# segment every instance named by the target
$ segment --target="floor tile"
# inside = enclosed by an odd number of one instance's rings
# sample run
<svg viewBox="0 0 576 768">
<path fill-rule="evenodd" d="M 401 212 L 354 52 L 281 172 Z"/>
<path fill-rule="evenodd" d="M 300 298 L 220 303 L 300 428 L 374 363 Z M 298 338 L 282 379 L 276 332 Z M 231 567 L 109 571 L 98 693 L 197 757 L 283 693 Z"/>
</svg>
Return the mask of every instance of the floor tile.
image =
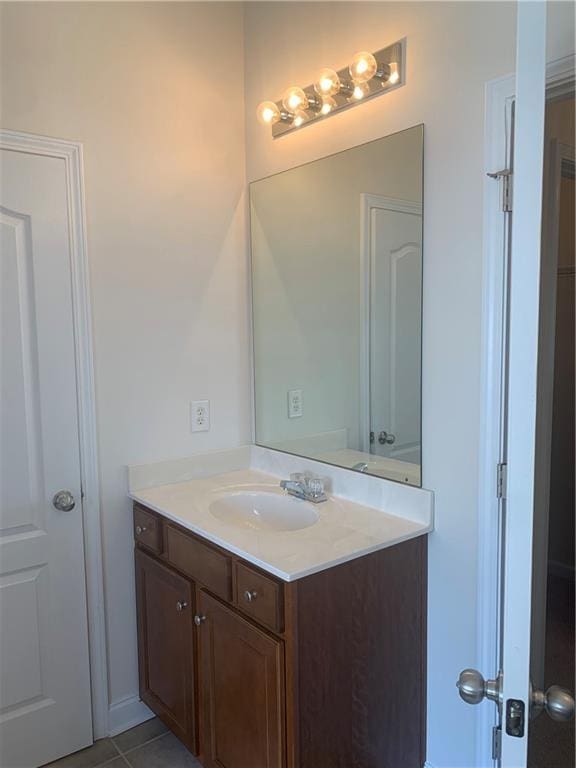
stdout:
<svg viewBox="0 0 576 768">
<path fill-rule="evenodd" d="M 126 752 L 144 744 L 149 741 L 167 732 L 167 729 L 160 719 L 155 717 L 137 726 L 114 737 L 113 738 L 114 743 L 120 752 Z"/>
<path fill-rule="evenodd" d="M 119 752 L 110 739 L 103 739 L 95 742 L 92 746 L 63 758 L 45 767 L 47 768 L 96 768 L 111 759 L 118 756 Z"/>
<path fill-rule="evenodd" d="M 132 768 L 201 768 L 200 764 L 176 737 L 171 732 L 153 741 L 126 754 L 125 758 Z"/>
</svg>

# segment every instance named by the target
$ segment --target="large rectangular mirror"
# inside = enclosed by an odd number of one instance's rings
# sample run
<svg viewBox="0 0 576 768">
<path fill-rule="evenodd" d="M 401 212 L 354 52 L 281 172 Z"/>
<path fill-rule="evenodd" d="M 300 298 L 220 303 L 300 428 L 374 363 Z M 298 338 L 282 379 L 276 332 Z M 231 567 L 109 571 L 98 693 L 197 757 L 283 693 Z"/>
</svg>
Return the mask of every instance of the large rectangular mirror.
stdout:
<svg viewBox="0 0 576 768">
<path fill-rule="evenodd" d="M 418 126 L 255 182 L 250 187 L 251 215 L 256 440 L 258 444 L 409 484 L 421 485 L 421 331 L 422 247 L 423 126 Z"/>
</svg>

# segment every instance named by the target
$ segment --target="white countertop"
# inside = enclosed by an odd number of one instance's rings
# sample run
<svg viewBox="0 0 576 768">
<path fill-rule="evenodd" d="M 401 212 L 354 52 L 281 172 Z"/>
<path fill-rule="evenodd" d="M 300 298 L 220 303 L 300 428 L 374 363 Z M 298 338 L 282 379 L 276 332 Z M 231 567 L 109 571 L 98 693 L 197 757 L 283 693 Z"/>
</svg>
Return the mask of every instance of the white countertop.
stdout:
<svg viewBox="0 0 576 768">
<path fill-rule="evenodd" d="M 283 495 L 278 476 L 247 468 L 181 482 L 131 490 L 130 497 L 191 531 L 228 550 L 285 581 L 292 581 L 358 557 L 427 533 L 432 530 L 432 513 L 421 520 L 409 519 L 386 510 L 368 506 L 329 493 L 328 501 L 313 506 L 320 518 L 314 525 L 295 531 L 274 531 L 240 527 L 221 521 L 210 512 L 209 505 L 228 486 L 237 491 L 239 486 L 249 491 L 254 488 Z"/>
</svg>

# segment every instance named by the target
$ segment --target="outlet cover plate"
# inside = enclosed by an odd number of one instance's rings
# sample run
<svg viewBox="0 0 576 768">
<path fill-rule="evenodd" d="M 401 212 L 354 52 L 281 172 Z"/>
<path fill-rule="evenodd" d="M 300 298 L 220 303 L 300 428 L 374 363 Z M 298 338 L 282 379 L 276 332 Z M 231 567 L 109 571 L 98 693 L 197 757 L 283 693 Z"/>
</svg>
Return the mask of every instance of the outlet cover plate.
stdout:
<svg viewBox="0 0 576 768">
<path fill-rule="evenodd" d="M 202 432 L 210 430 L 210 400 L 199 400 L 190 402 L 190 416 L 191 432 Z"/>
<path fill-rule="evenodd" d="M 302 389 L 294 389 L 288 391 L 288 418 L 298 418 L 303 416 L 303 404 Z"/>
</svg>

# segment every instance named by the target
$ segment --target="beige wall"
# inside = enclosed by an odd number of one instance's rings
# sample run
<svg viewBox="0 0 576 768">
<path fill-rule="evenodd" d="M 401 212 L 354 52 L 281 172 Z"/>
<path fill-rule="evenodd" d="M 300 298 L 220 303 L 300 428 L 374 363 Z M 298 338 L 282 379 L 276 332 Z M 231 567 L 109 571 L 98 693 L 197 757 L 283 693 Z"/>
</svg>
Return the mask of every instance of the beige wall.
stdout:
<svg viewBox="0 0 576 768">
<path fill-rule="evenodd" d="M 124 465 L 188 455 L 195 451 L 238 444 L 249 439 L 249 409 L 244 179 L 242 7 L 238 4 L 5 3 L 0 7 L 2 127 L 84 142 L 88 243 L 92 287 L 109 655 L 110 693 L 113 705 L 138 695 L 130 506 L 126 497 Z M 189 400 L 211 398 L 212 431 L 192 436 L 189 429 Z"/>
<path fill-rule="evenodd" d="M 249 3 L 245 19 L 247 173 L 250 180 L 383 136 L 421 122 L 425 125 L 424 173 L 423 440 L 423 485 L 435 491 L 436 530 L 429 542 L 428 761 L 437 768 L 465 768 L 476 764 L 476 721 L 480 708 L 466 707 L 455 694 L 454 682 L 461 669 L 477 664 L 478 466 L 482 425 L 479 420 L 481 340 L 482 244 L 484 161 L 484 91 L 486 81 L 513 73 L 515 65 L 515 4 L 503 2 L 377 2 L 285 3 Z M 356 50 L 374 50 L 407 36 L 407 85 L 385 96 L 274 141 L 254 117 L 259 101 L 279 98 L 287 85 L 308 85 L 322 66 L 343 67 Z M 573 9 L 568 3 L 550 3 L 549 60 L 573 53 Z"/>
<path fill-rule="evenodd" d="M 550 139 L 556 139 L 558 142 L 573 146 L 575 141 L 575 100 L 572 98 L 564 98 L 549 102 L 546 107 L 546 137 Z"/>
</svg>

